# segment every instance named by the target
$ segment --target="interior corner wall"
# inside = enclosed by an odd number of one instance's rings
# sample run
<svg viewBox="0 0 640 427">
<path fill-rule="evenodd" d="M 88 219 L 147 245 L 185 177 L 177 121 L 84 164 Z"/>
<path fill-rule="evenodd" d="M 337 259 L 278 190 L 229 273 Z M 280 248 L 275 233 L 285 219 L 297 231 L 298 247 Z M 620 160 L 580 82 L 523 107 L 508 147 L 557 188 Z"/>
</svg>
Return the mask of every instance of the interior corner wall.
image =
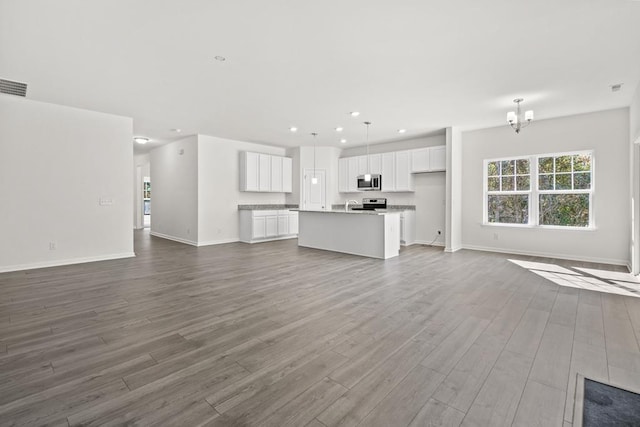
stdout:
<svg viewBox="0 0 640 427">
<path fill-rule="evenodd" d="M 631 195 L 631 215 L 632 221 L 631 226 L 632 232 L 629 245 L 631 262 L 630 269 L 633 274 L 640 274 L 640 83 L 639 81 L 629 109 L 630 129 L 629 134 L 631 142 L 629 152 L 631 172 L 630 174 L 631 188 L 630 197 Z"/>
<path fill-rule="evenodd" d="M 629 239 L 631 234 L 629 200 L 630 189 L 629 168 L 629 109 L 618 109 L 537 121 L 517 135 L 509 126 L 466 132 L 462 133 L 462 231 L 463 247 L 477 249 L 627 265 L 629 261 Z M 594 149 L 594 183 L 593 210 L 596 230 L 533 228 L 483 225 L 483 160 L 496 158 L 577 151 Z"/>
<path fill-rule="evenodd" d="M 197 246 L 198 226 L 198 136 L 192 136 L 155 148 L 150 153 L 150 165 L 152 181 L 152 209 L 151 234 L 157 236 Z"/>
<path fill-rule="evenodd" d="M 445 232 L 445 252 L 454 252 L 462 248 L 462 178 L 464 171 L 462 164 L 462 136 L 461 132 L 458 128 L 448 127 L 446 130 L 446 187 Z"/>
<path fill-rule="evenodd" d="M 247 151 L 282 156 L 286 153 L 284 148 L 270 146 L 203 135 L 198 135 L 197 181 L 198 223 L 197 245 L 201 246 L 235 241 L 239 241 L 239 212 L 237 208 L 237 204 L 285 204 L 285 193 L 276 193 L 246 192 L 240 191 L 240 152 Z M 156 193 L 152 193 L 152 200 L 154 204 L 152 208 L 152 227 L 156 220 L 156 208 L 155 201 Z M 157 192 L 156 175 L 152 173 L 152 190 Z"/>
<path fill-rule="evenodd" d="M 131 226 L 133 211 L 132 175 L 133 151 L 132 147 L 133 127 L 132 119 L 90 111 L 34 101 L 9 95 L 0 95 L 0 237 L 0 271 L 11 271 L 133 256 L 133 232 Z"/>
</svg>

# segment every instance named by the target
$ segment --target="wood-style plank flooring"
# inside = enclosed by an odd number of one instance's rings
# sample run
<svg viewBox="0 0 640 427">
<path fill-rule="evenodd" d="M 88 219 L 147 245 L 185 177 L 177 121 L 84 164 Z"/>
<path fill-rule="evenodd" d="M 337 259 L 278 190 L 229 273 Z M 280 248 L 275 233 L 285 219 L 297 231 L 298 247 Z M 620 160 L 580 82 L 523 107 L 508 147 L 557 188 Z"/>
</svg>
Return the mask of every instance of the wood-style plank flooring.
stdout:
<svg viewBox="0 0 640 427">
<path fill-rule="evenodd" d="M 620 286 L 633 294 L 638 287 L 617 267 L 469 251 L 447 254 L 442 249 L 422 246 L 403 247 L 400 257 L 384 261 L 297 247 L 296 239 L 251 245 L 239 243 L 197 248 L 152 237 L 140 230 L 135 235 L 137 258 L 0 274 L 0 425 L 46 425 L 315 426 L 502 426 L 571 426 L 576 373 L 640 389 L 640 298 L 560 286 L 539 274 L 556 265 L 587 282 Z M 508 260 L 536 261 L 536 272 Z M 610 278 L 597 277 L 599 270 L 612 270 Z"/>
</svg>

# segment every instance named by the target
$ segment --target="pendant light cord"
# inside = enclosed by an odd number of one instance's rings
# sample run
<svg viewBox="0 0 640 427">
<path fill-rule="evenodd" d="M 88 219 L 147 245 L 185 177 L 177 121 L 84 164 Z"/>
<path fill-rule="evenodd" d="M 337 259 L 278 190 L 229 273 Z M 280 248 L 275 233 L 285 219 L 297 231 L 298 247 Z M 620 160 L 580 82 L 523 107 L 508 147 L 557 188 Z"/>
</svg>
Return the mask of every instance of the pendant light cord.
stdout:
<svg viewBox="0 0 640 427">
<path fill-rule="evenodd" d="M 312 134 L 314 138 L 314 149 L 313 154 L 314 158 L 313 165 L 313 178 L 317 177 L 316 176 L 316 141 L 317 133 L 312 133 Z"/>
</svg>

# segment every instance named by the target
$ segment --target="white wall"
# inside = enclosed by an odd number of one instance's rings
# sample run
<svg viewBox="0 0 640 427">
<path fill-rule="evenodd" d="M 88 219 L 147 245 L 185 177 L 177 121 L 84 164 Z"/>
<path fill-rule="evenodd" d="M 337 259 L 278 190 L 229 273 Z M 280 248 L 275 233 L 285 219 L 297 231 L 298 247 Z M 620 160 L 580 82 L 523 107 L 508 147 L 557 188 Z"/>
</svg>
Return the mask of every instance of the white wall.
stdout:
<svg viewBox="0 0 640 427">
<path fill-rule="evenodd" d="M 631 192 L 632 230 L 632 236 L 630 244 L 631 270 L 633 274 L 640 274 L 640 84 L 639 82 L 629 110 L 630 120 L 630 140 L 631 142 L 629 152 L 631 172 L 630 176 L 631 184 Z"/>
<path fill-rule="evenodd" d="M 9 95 L 0 95 L 0 237 L 0 272 L 133 256 L 133 238 L 131 219 L 133 215 L 132 170 L 133 157 L 132 138 L 132 120 L 128 118 L 33 101 Z M 112 200 L 112 205 L 99 205 L 100 198 Z M 50 243 L 55 244 L 55 249 L 50 249 Z"/>
<path fill-rule="evenodd" d="M 537 121 L 517 135 L 507 126 L 462 133 L 462 193 L 463 197 L 462 238 L 464 247 L 620 264 L 627 264 L 629 260 L 630 219 L 629 198 L 629 110 L 626 108 L 554 119 Z M 593 199 L 596 230 L 560 230 L 482 225 L 483 215 L 483 159 L 582 150 L 594 149 L 595 169 L 594 173 L 595 191 Z"/>
<path fill-rule="evenodd" d="M 197 136 L 192 136 L 161 146 L 150 151 L 150 158 L 152 185 L 152 213 L 151 234 L 190 244 L 197 244 L 198 228 L 198 140 Z"/>
<path fill-rule="evenodd" d="M 240 151 L 250 151 L 281 156 L 285 156 L 285 149 L 269 146 L 202 135 L 198 135 L 198 159 L 197 163 L 198 177 L 198 230 L 197 245 L 205 245 L 235 241 L 239 241 L 239 214 L 237 204 L 285 204 L 285 193 L 271 193 L 243 192 L 239 191 L 240 157 Z M 155 192 L 151 199 L 154 204 L 152 208 L 152 227 L 156 220 Z M 152 173 L 152 189 L 156 192 L 156 175 Z"/>
</svg>

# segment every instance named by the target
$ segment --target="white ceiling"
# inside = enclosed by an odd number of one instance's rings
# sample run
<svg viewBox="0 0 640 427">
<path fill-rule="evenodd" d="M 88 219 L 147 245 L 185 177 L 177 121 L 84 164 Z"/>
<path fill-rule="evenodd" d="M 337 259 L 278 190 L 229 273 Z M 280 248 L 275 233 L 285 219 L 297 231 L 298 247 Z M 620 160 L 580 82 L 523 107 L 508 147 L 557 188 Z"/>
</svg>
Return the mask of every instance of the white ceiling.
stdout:
<svg viewBox="0 0 640 427">
<path fill-rule="evenodd" d="M 629 0 L 343 0 L 179 0 L 0 0 L 0 77 L 29 83 L 27 98 L 133 117 L 135 134 L 150 137 L 153 142 L 144 147 L 196 133 L 281 146 L 311 144 L 310 132 L 318 132 L 319 145 L 351 146 L 365 143 L 365 120 L 372 121 L 370 142 L 379 142 L 441 131 L 447 125 L 470 129 L 504 125 L 506 112 L 512 109 L 512 98 L 524 97 L 523 109 L 534 109 L 537 120 L 585 112 L 628 106 L 640 77 L 640 2 Z M 347 145 L 341 145 L 335 126 L 343 126 Z M 608 85 L 624 83 L 622 90 L 613 94 Z M 287 130 L 292 124 L 301 129 L 294 135 Z M 363 112 L 357 119 L 347 114 L 354 110 Z M 223 62 L 214 60 L 216 54 L 228 58 Z M 409 129 L 403 136 L 396 133 L 399 128 Z M 182 128 L 182 134 L 172 133 L 171 128 Z"/>
</svg>

